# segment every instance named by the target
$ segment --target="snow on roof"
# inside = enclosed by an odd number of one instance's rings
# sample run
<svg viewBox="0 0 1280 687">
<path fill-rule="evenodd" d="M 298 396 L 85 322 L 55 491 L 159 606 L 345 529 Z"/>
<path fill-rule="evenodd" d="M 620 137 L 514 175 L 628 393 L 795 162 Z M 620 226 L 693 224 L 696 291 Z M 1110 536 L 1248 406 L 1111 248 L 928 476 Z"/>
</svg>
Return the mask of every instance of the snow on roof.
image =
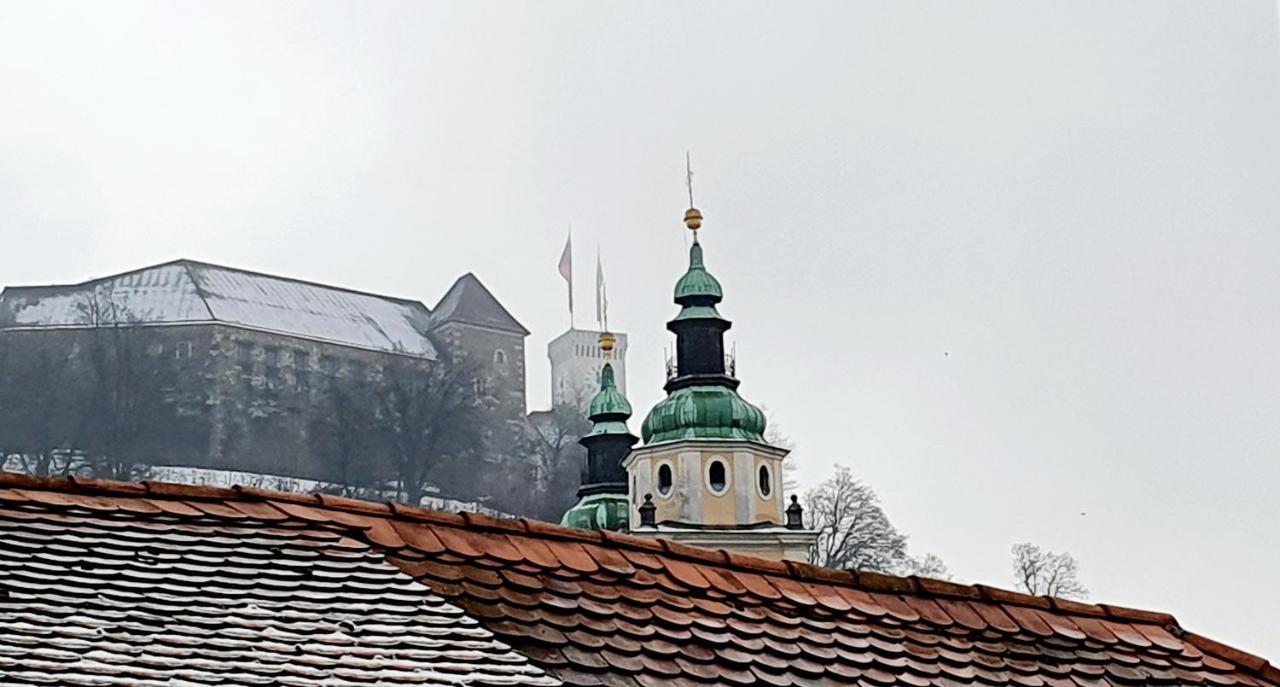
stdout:
<svg viewBox="0 0 1280 687">
<path fill-rule="evenodd" d="M 324 526 L 298 522 L 229 522 L 189 507 L 164 504 L 148 519 L 119 519 L 81 510 L 28 509 L 5 503 L 0 512 L 0 684 L 48 684 L 111 687 L 193 687 L 225 685 L 325 685 L 331 687 L 370 685 L 489 685 L 555 687 L 562 683 L 506 644 L 474 618 L 389 562 L 384 552 Z"/>
<path fill-rule="evenodd" d="M 436 359 L 436 350 L 425 333 L 431 312 L 421 303 L 186 260 L 181 260 L 74 285 L 6 288 L 0 295 L 0 328 L 83 327 L 112 322 L 141 325 L 216 322 L 359 348 Z"/>
</svg>

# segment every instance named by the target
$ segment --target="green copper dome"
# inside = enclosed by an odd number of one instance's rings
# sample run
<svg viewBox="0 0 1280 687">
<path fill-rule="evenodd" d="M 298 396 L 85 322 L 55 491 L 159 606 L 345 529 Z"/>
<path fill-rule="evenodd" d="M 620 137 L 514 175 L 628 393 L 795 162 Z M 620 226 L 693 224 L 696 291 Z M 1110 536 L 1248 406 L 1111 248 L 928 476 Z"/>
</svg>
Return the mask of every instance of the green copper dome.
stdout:
<svg viewBox="0 0 1280 687">
<path fill-rule="evenodd" d="M 624 396 L 617 390 L 614 371 L 611 364 L 606 362 L 601 370 L 601 388 L 591 401 L 589 406 L 588 415 L 593 420 L 607 416 L 622 416 L 623 421 L 632 414 L 632 407 Z"/>
<path fill-rule="evenodd" d="M 717 279 L 706 270 L 703 263 L 703 254 L 701 245 L 695 240 L 690 250 L 690 265 L 687 271 L 677 282 L 674 293 L 676 302 L 681 304 L 686 299 L 699 297 L 713 299 L 718 302 L 723 297 L 721 287 Z"/>
<path fill-rule="evenodd" d="M 690 386 L 674 390 L 651 410 L 642 425 L 642 437 L 645 444 L 686 439 L 725 439 L 751 441 L 764 443 L 765 417 L 760 409 L 744 400 L 732 389 L 722 386 Z"/>
<path fill-rule="evenodd" d="M 628 529 L 629 507 L 627 494 L 602 493 L 584 497 L 563 515 L 561 525 L 578 529 L 591 530 L 625 531 Z"/>
</svg>

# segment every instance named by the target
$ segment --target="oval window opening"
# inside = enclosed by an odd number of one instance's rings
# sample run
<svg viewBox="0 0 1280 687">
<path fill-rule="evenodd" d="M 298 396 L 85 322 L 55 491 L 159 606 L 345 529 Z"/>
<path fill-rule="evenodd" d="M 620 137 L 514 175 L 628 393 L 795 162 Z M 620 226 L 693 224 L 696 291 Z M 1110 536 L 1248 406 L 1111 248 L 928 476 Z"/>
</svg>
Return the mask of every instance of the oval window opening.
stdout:
<svg viewBox="0 0 1280 687">
<path fill-rule="evenodd" d="M 759 469 L 759 475 L 758 479 L 759 483 L 759 488 L 762 496 L 767 497 L 771 494 L 771 480 L 770 473 L 767 466 L 762 465 Z"/>
<path fill-rule="evenodd" d="M 708 479 L 710 487 L 714 492 L 719 493 L 723 492 L 727 488 L 726 473 L 726 469 L 723 462 L 717 460 L 710 463 L 709 470 Z"/>
<path fill-rule="evenodd" d="M 672 471 L 670 465 L 662 464 L 658 470 L 658 483 L 657 488 L 660 494 L 664 496 L 670 494 L 673 482 L 672 477 Z"/>
</svg>

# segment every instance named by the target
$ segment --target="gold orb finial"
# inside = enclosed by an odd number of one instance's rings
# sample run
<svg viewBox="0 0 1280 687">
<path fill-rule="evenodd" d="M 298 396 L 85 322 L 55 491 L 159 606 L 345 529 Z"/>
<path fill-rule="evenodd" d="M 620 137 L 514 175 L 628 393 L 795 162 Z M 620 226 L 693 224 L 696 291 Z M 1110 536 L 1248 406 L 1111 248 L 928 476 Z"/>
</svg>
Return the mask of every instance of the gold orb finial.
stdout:
<svg viewBox="0 0 1280 687">
<path fill-rule="evenodd" d="M 699 210 L 691 207 L 686 212 L 684 216 L 684 221 L 688 229 L 695 232 L 701 227 L 703 218 Z"/>
<path fill-rule="evenodd" d="M 616 341 L 615 335 L 610 332 L 606 331 L 600 334 L 598 339 L 599 345 L 606 358 L 611 357 L 611 354 L 614 349 Z"/>
</svg>

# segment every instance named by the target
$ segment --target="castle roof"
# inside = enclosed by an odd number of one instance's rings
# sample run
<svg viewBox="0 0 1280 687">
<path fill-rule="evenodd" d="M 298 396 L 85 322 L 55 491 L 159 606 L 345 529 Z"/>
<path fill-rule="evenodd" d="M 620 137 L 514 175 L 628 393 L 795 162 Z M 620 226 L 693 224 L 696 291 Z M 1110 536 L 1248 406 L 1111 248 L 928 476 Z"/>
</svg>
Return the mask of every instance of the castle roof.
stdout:
<svg viewBox="0 0 1280 687">
<path fill-rule="evenodd" d="M 530 332 L 511 315 L 473 273 L 467 273 L 458 279 L 440 300 L 433 313 L 431 323 L 433 327 L 449 322 L 455 322 L 491 328 L 506 332 L 527 336 Z"/>
<path fill-rule="evenodd" d="M 74 479 L 56 480 L 0 473 L 0 682 L 111 685 L 315 684 L 654 685 L 961 685 L 1076 687 L 1167 684 L 1278 686 L 1280 672 L 1267 661 L 1185 630 L 1167 614 L 1018 594 L 988 587 L 781 563 L 606 532 L 575 530 L 527 520 L 504 520 L 318 495 Z"/>
<path fill-rule="evenodd" d="M 72 285 L 5 288 L 0 295 L 0 329 L 80 328 L 110 323 L 133 325 L 167 325 L 217 323 L 364 349 L 435 359 L 437 352 L 425 333 L 431 312 L 421 302 L 384 296 L 188 260 L 179 260 Z"/>
</svg>

